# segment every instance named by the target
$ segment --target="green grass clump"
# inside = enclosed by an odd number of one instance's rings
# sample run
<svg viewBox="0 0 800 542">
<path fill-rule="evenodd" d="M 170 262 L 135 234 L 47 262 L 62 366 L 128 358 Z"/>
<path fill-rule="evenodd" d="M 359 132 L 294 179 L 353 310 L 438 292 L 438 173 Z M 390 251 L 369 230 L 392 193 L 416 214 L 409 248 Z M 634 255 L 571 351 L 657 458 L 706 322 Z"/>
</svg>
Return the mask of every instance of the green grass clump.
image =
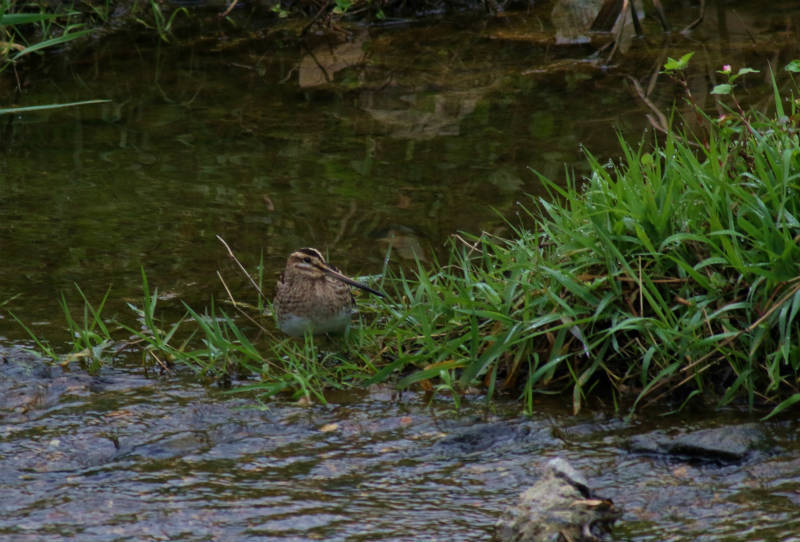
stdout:
<svg viewBox="0 0 800 542">
<path fill-rule="evenodd" d="M 786 115 L 778 102 L 776 119 L 739 117 L 738 122 L 709 120 L 711 137 L 698 148 L 672 133 L 650 153 L 620 140 L 623 156 L 617 165 L 602 164 L 589 154 L 592 173 L 583 183 L 570 178 L 563 189 L 545 179 L 554 197 L 539 202 L 543 216 L 536 216 L 537 232 L 517 230 L 512 240 L 485 235 L 453 244 L 451 261 L 430 271 L 420 267 L 415 277 L 397 279 L 397 289 L 404 301 L 403 309 L 394 308 L 387 327 L 397 345 L 395 368 L 419 368 L 399 382 L 403 385 L 438 377 L 463 389 L 483 382 L 491 392 L 500 384 L 522 390 L 525 407 L 530 410 L 532 391 L 571 389 L 576 412 L 595 385 L 611 391 L 616 400 L 633 399 L 633 408 L 664 398 L 686 401 L 698 395 L 711 396 L 723 404 L 742 397 L 751 405 L 781 402 L 773 414 L 800 399 L 800 318 L 800 151 L 797 102 Z"/>
<path fill-rule="evenodd" d="M 51 6 L 33 6 L 23 2 L 3 1 L 0 5 L 0 73 L 8 67 L 25 56 L 46 49 L 60 46 L 85 36 L 91 32 L 84 23 L 75 21 L 78 12 L 74 10 L 51 11 Z"/>
<path fill-rule="evenodd" d="M 169 41 L 173 31 L 176 17 L 180 14 L 190 16 L 186 7 L 169 8 L 156 0 L 130 1 L 125 9 L 115 9 L 115 3 L 105 0 L 85 1 L 71 4 L 59 2 L 0 0 L 0 73 L 9 67 L 17 64 L 33 53 L 39 54 L 44 51 L 57 49 L 88 36 L 102 29 L 106 32 L 121 28 L 123 22 L 136 22 L 153 31 L 164 41 Z"/>
</svg>

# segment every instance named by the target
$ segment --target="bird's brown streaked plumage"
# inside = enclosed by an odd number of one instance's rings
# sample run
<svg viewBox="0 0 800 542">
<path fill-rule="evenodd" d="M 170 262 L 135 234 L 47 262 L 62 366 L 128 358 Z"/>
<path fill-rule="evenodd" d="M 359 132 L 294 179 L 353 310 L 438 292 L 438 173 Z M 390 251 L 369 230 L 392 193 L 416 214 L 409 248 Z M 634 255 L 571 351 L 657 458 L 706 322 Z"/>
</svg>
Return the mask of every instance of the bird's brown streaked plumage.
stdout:
<svg viewBox="0 0 800 542">
<path fill-rule="evenodd" d="M 336 333 L 344 331 L 349 324 L 355 308 L 355 300 L 351 291 L 351 285 L 380 296 L 384 295 L 342 274 L 338 269 L 327 263 L 319 251 L 312 248 L 302 248 L 295 251 L 289 256 L 286 266 L 278 282 L 274 302 L 274 308 L 279 329 L 288 335 L 300 336 L 309 331 L 315 334 Z"/>
</svg>

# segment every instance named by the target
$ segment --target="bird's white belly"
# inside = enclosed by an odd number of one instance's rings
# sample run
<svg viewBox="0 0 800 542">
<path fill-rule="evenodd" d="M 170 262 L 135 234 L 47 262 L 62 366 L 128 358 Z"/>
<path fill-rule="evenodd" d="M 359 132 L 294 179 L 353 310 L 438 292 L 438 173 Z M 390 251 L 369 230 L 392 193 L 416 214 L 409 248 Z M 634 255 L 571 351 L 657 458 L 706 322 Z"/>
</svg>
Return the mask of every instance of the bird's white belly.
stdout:
<svg viewBox="0 0 800 542">
<path fill-rule="evenodd" d="M 310 331 L 314 334 L 337 333 L 343 332 L 351 322 L 352 311 L 348 309 L 324 319 L 316 319 L 292 314 L 287 316 L 278 324 L 281 331 L 291 336 L 301 336 Z"/>
</svg>

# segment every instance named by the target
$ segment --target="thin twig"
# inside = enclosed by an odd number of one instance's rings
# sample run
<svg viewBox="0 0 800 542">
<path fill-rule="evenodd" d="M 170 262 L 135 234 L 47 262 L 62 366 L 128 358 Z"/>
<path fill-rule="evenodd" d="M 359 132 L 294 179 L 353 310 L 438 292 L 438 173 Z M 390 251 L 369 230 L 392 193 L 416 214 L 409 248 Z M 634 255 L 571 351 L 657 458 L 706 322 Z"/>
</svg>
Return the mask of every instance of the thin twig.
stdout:
<svg viewBox="0 0 800 542">
<path fill-rule="evenodd" d="M 238 3 L 238 0 L 233 0 L 223 13 L 220 14 L 220 17 L 226 17 Z"/>
<path fill-rule="evenodd" d="M 15 76 L 17 87 L 17 91 L 20 92 L 22 91 L 20 78 L 18 72 L 16 68 L 16 63 L 12 63 L 12 68 Z"/>
<path fill-rule="evenodd" d="M 642 274 L 641 255 L 638 259 L 638 282 L 637 280 L 638 289 L 639 307 L 640 315 L 644 315 L 643 298 L 643 293 Z"/>
<path fill-rule="evenodd" d="M 476 251 L 477 251 L 477 247 L 480 242 L 480 239 L 476 240 L 474 244 L 471 244 L 467 241 L 459 234 L 451 234 L 451 237 L 453 237 L 469 248 L 469 254 L 471 254 Z"/>
<path fill-rule="evenodd" d="M 216 235 L 217 239 L 224 245 L 229 255 L 235 262 L 248 279 L 252 285 L 263 299 L 267 300 L 268 298 L 264 294 L 258 285 L 246 270 L 244 266 L 241 263 L 236 257 L 231 249 L 224 239 L 220 235 Z"/>
<path fill-rule="evenodd" d="M 658 77 L 661 73 L 661 68 L 664 64 L 666 59 L 668 57 L 665 49 L 662 49 L 658 56 L 655 60 L 653 64 L 654 68 L 648 82 L 647 88 L 644 94 L 649 97 L 652 93 L 658 80 Z"/>
<path fill-rule="evenodd" d="M 357 210 L 357 205 L 355 199 L 352 199 L 350 203 L 350 207 L 348 211 L 345 215 L 341 220 L 339 229 L 337 233 L 332 242 L 332 246 L 338 246 L 339 242 L 344 235 L 346 229 L 350 220 L 356 214 Z"/>
<path fill-rule="evenodd" d="M 639 97 L 652 112 L 659 118 L 657 123 L 650 123 L 658 130 L 664 133 L 667 133 L 669 124 L 665 115 L 645 94 L 638 81 L 633 76 L 626 76 L 632 83 Z"/>
<path fill-rule="evenodd" d="M 684 278 L 663 278 L 659 279 L 649 279 L 649 282 L 656 284 L 681 284 L 685 283 L 690 279 Z M 584 273 L 576 276 L 577 279 L 585 282 L 591 280 L 610 278 L 609 275 L 599 275 Z M 613 280 L 620 282 L 632 282 L 638 284 L 642 282 L 641 277 L 635 278 L 622 275 L 613 277 Z"/>
<path fill-rule="evenodd" d="M 619 25 L 619 29 L 615 37 L 611 51 L 608 56 L 606 60 L 606 64 L 609 64 L 621 42 L 623 35 L 625 27 L 626 10 L 628 9 L 629 4 L 629 0 L 624 0 L 618 16 Z"/>
<path fill-rule="evenodd" d="M 328 2 L 323 3 L 321 7 L 308 23 L 305 25 L 300 34 L 301 37 L 303 37 L 317 21 L 322 15 L 325 10 L 330 7 L 331 3 L 330 0 L 326 1 Z"/>
<path fill-rule="evenodd" d="M 154 351 L 150 350 L 149 353 L 152 356 L 165 372 L 170 373 L 171 373 L 171 371 L 167 364 L 166 364 L 158 357 Z"/>
<path fill-rule="evenodd" d="M 269 335 L 273 335 L 270 331 L 263 326 L 249 314 L 240 308 L 240 303 L 235 300 L 228 286 L 219 271 L 217 271 L 217 275 L 225 290 L 234 308 L 243 316 L 265 333 Z"/>
<path fill-rule="evenodd" d="M 700 0 L 700 13 L 697 19 L 696 19 L 684 28 L 680 33 L 685 34 L 696 27 L 703 21 L 705 12 L 705 0 Z"/>
<path fill-rule="evenodd" d="M 238 312 L 263 332 L 275 340 L 274 334 L 263 326 L 250 315 L 239 307 L 240 303 L 236 301 L 219 271 L 217 271 L 217 275 L 220 280 L 234 307 Z M 282 371 L 288 375 L 290 371 L 278 364 L 266 358 L 262 358 L 265 363 L 277 370 Z"/>
<path fill-rule="evenodd" d="M 662 29 L 667 32 L 669 31 L 669 25 L 666 19 L 666 16 L 662 5 L 661 4 L 660 0 L 652 0 L 653 5 L 655 9 L 657 17 L 662 25 Z"/>
</svg>

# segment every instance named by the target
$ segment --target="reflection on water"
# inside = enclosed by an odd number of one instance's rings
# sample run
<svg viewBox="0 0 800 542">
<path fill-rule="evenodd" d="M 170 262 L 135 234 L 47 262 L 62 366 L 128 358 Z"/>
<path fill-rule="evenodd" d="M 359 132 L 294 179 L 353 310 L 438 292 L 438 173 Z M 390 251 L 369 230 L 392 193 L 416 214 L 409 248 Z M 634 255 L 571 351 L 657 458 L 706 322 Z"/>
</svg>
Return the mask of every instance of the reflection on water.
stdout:
<svg viewBox="0 0 800 542">
<path fill-rule="evenodd" d="M 531 168 L 559 181 L 567 167 L 582 172 L 581 144 L 602 156 L 616 153 L 615 128 L 637 138 L 647 125 L 646 112 L 623 78 L 629 74 L 646 81 L 667 54 L 675 56 L 703 42 L 704 54 L 696 56 L 698 71 L 691 81 L 697 102 L 709 105 L 710 73 L 723 62 L 764 68 L 763 51 L 768 47 L 774 65 L 798 55 L 794 19 L 797 9 L 766 13 L 740 5 L 733 16 L 724 9 L 706 13 L 706 21 L 688 38 L 665 35 L 656 21 L 645 19 L 646 37 L 606 66 L 589 45 L 555 46 L 554 5 L 488 20 L 457 19 L 382 29 L 354 29 L 348 36 L 316 37 L 301 45 L 278 34 L 266 37 L 231 28 L 210 43 L 203 27 L 174 46 L 132 42 L 127 35 L 28 78 L 19 106 L 107 97 L 113 103 L 67 110 L 1 117 L 4 151 L 0 156 L 3 185 L 0 215 L 2 301 L 21 292 L 8 306 L 26 321 L 59 323 L 52 301 L 76 282 L 96 300 L 111 284 L 113 301 L 139 296 L 139 268 L 143 265 L 154 285 L 201 306 L 221 290 L 213 273 L 227 262 L 215 235 L 222 235 L 252 270 L 263 251 L 269 280 L 290 251 L 300 246 L 316 246 L 354 274 L 378 272 L 388 245 L 396 246 L 395 265 L 438 251 L 453 232 L 506 231 L 501 215 L 515 222 L 528 220 L 516 205 L 544 192 Z M 651 99 L 666 109 L 677 95 L 673 84 L 660 80 Z M 697 17 L 695 8 L 668 12 L 676 27 Z M 0 336 L 22 338 L 19 328 L 0 319 Z M 746 83 L 766 95 L 765 76 Z"/>
<path fill-rule="evenodd" d="M 263 255 L 270 283 L 293 248 L 315 245 L 353 275 L 379 272 L 389 246 L 393 265 L 432 257 L 453 232 L 507 231 L 503 219 L 526 221 L 517 204 L 543 192 L 531 168 L 559 180 L 567 167 L 582 173 L 581 144 L 603 157 L 616 154 L 615 128 L 636 140 L 647 125 L 646 110 L 625 82 L 628 74 L 647 84 L 666 58 L 697 50 L 690 82 L 696 101 L 710 108 L 716 68 L 724 63 L 761 69 L 761 75 L 742 80 L 741 99 L 761 104 L 769 102 L 767 61 L 778 67 L 799 56 L 796 3 L 737 3 L 734 9 L 717 2 L 689 35 L 664 34 L 655 20 L 645 19 L 645 36 L 606 64 L 590 44 L 557 46 L 552 2 L 487 20 L 454 19 L 410 26 L 352 30 L 350 40 L 316 37 L 305 44 L 243 24 L 239 31 L 210 24 L 171 47 L 122 37 L 27 78 L 18 106 L 109 97 L 113 103 L 69 110 L 0 117 L 0 304 L 31 324 L 37 333 L 58 339 L 64 335 L 56 297 L 77 282 L 94 302 L 111 286 L 108 317 L 140 295 L 140 267 L 160 292 L 200 307 L 221 292 L 216 269 L 237 278 L 215 236 L 222 235 L 251 270 Z M 217 396 L 189 381 L 144 378 L 135 365 L 90 377 L 11 360 L 0 367 L 0 536 L 11 541 L 74 537 L 83 540 L 142 539 L 222 540 L 397 539 L 486 540 L 500 509 L 534 478 L 537 466 L 556 453 L 566 456 L 627 512 L 620 526 L 629 540 L 698 540 L 708 536 L 778 540 L 797 532 L 797 452 L 788 440 L 782 453 L 759 464 L 719 470 L 676 466 L 626 455 L 617 440 L 631 428 L 613 420 L 577 420 L 544 403 L 526 438 L 472 452 L 442 449 L 437 442 L 487 416 L 478 410 L 453 414 L 446 398 L 427 409 L 413 396 L 399 402 L 382 392 L 328 408 L 272 405 L 268 411 L 240 410 L 246 403 Z M 18 361 L 23 330 L 0 311 L 0 358 Z M 650 99 L 666 111 L 679 93 L 659 76 Z M 677 4 L 666 10 L 675 29 L 697 18 L 696 6 Z M 488 418 L 519 425 L 512 405 Z M 572 429 L 575 438 L 552 437 L 553 427 Z M 241 279 L 229 279 L 236 292 L 252 291 Z M 11 95 L 13 82 L 2 80 L 2 94 Z"/>
</svg>

